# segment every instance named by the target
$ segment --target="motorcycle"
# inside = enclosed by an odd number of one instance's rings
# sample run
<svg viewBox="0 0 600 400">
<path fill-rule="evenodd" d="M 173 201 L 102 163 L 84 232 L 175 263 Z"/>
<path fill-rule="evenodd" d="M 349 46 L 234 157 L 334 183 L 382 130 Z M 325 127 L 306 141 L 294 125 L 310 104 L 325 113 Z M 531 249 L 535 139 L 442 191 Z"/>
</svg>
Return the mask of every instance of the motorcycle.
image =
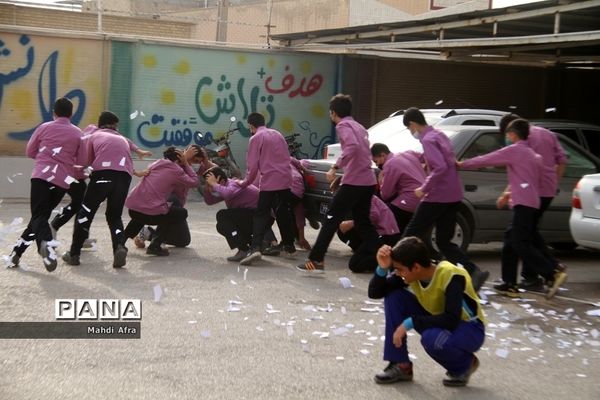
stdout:
<svg viewBox="0 0 600 400">
<path fill-rule="evenodd" d="M 301 135 L 299 133 L 295 133 L 285 137 L 286 143 L 287 143 L 289 152 L 291 156 L 296 158 L 299 159 L 304 158 L 302 153 L 300 150 L 302 146 L 302 143 L 298 143 L 295 139 Z"/>
<path fill-rule="evenodd" d="M 239 130 L 237 127 L 233 128 L 234 124 L 237 120 L 235 116 L 230 116 L 230 124 L 228 129 L 224 135 L 216 139 L 210 136 L 210 140 L 212 143 L 204 147 L 205 150 L 209 159 L 223 170 L 229 178 L 242 178 L 242 172 L 234 157 L 230 147 L 230 136 L 235 132 Z M 205 136 L 201 133 L 197 134 L 202 138 Z"/>
</svg>

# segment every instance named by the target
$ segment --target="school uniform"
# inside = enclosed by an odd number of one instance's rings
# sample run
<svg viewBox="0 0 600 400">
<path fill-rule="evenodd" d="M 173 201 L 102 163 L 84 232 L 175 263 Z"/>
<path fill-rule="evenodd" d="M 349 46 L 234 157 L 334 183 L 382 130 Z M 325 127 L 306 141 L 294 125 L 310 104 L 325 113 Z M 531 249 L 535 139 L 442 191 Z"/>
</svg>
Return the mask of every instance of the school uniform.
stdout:
<svg viewBox="0 0 600 400">
<path fill-rule="evenodd" d="M 458 246 L 451 241 L 454 235 L 456 222 L 456 216 L 463 197 L 462 186 L 455 163 L 455 157 L 451 143 L 446 135 L 428 125 L 425 130 L 418 136 L 423 148 L 423 155 L 429 172 L 421 188 L 425 195 L 421 200 L 411 220 L 403 232 L 403 237 L 412 236 L 423 238 L 432 226 L 436 226 L 436 244 L 444 257 L 454 264 L 460 264 L 472 275 L 479 272 L 478 267 L 473 263 L 469 259 Z"/>
<path fill-rule="evenodd" d="M 530 148 L 542 157 L 541 179 L 539 188 L 540 202 L 540 206 L 534 220 L 534 233 L 533 244 L 537 247 L 548 257 L 552 259 L 555 266 L 558 265 L 558 261 L 552 256 L 543 238 L 539 232 L 539 223 L 544 213 L 549 207 L 557 193 L 558 187 L 557 165 L 566 164 L 567 158 L 565 153 L 560 144 L 556 135 L 547 129 L 537 126 L 530 126 L 527 142 Z M 534 281 L 537 277 L 531 266 L 527 263 L 523 263 L 521 275 L 525 280 Z"/>
<path fill-rule="evenodd" d="M 369 218 L 378 235 L 378 240 L 373 243 L 363 240 L 363 235 L 355 226 L 344 234 L 338 229 L 338 237 L 352 248 L 354 252 L 349 261 L 348 265 L 350 270 L 354 272 L 372 272 L 377 266 L 376 254 L 378 249 L 385 244 L 393 246 L 397 243 L 400 238 L 400 232 L 392 211 L 378 196 L 372 196 Z"/>
<path fill-rule="evenodd" d="M 77 214 L 72 243 L 69 253 L 71 257 L 80 255 L 83 243 L 88 236 L 91 224 L 100 205 L 106 200 L 106 219 L 110 230 L 113 253 L 124 241 L 122 214 L 124 204 L 128 193 L 133 171 L 133 164 L 130 152 L 138 150 L 136 145 L 116 131 L 111 129 L 98 129 L 88 140 L 88 163 L 92 169 L 88 187 L 81 208 Z"/>
<path fill-rule="evenodd" d="M 53 260 L 43 260 L 47 268 L 53 264 L 50 270 L 54 270 L 56 263 L 56 255 L 53 249 L 41 249 L 42 242 L 52 242 L 52 235 L 48 221 L 54 208 L 59 204 L 74 179 L 74 165 L 80 144 L 81 132 L 79 128 L 71 124 L 69 118 L 58 116 L 55 120 L 41 124 L 34 132 L 26 147 L 26 156 L 35 160 L 31 178 L 30 204 L 31 212 L 31 219 L 14 248 L 11 257 L 20 258 L 31 243 L 35 240 L 39 252 L 48 251 Z"/>
<path fill-rule="evenodd" d="M 255 179 L 260 178 L 259 187 L 259 197 L 253 221 L 252 252 L 260 251 L 266 233 L 272 224 L 271 219 L 271 210 L 275 211 L 275 218 L 281 234 L 283 246 L 294 253 L 295 224 L 291 204 L 291 194 L 292 176 L 290 166 L 290 156 L 287 143 L 279 131 L 262 126 L 257 128 L 256 132 L 249 140 L 247 155 L 247 170 L 242 186 L 246 187 L 253 183 Z"/>
<path fill-rule="evenodd" d="M 129 238 L 135 237 L 144 225 L 157 225 L 156 233 L 149 246 L 149 250 L 160 248 L 161 244 L 167 241 L 167 226 L 172 225 L 180 225 L 188 216 L 187 210 L 180 205 L 167 201 L 171 194 L 181 186 L 189 188 L 198 186 L 198 177 L 196 173 L 189 165 L 181 166 L 177 163 L 167 159 L 161 159 L 152 163 L 149 167 L 149 174 L 138 183 L 127 197 L 125 205 L 129 210 L 131 220 L 126 227 L 124 237 Z"/>
<path fill-rule="evenodd" d="M 241 181 L 234 179 L 228 179 L 225 184 L 217 184 L 212 187 L 206 185 L 204 193 L 204 197 L 206 204 L 211 205 L 224 201 L 228 208 L 217 211 L 217 231 L 226 238 L 227 242 L 231 249 L 238 249 L 244 251 L 248 251 L 252 242 L 253 222 L 254 215 L 259 199 L 259 190 L 255 185 L 251 185 L 244 187 Z"/>
<path fill-rule="evenodd" d="M 387 203 L 394 214 L 399 228 L 403 230 L 410 221 L 421 200 L 415 196 L 414 190 L 421 187 L 426 178 L 425 172 L 421 164 L 421 154 L 411 151 L 408 151 L 396 154 L 391 153 L 387 155 L 382 168 L 382 178 L 380 181 L 380 195 L 382 200 Z"/>
<path fill-rule="evenodd" d="M 421 343 L 427 353 L 453 376 L 457 376 L 469 371 L 475 352 L 481 348 L 485 338 L 485 317 L 469 275 L 465 270 L 446 261 L 437 264 L 432 280 L 427 284 L 417 281 L 411 283 L 408 290 L 402 278 L 394 273 L 388 274 L 379 267 L 370 282 L 368 292 L 369 298 L 385 298 L 384 304 L 386 320 L 384 350 L 384 360 L 396 363 L 411 363 L 408 354 L 407 337 L 403 338 L 402 347 L 395 347 L 393 343 L 393 333 L 403 323 L 407 331 L 414 329 L 421 335 Z"/>
<path fill-rule="evenodd" d="M 341 180 L 341 185 L 334 195 L 328 212 L 324 220 L 315 243 L 309 255 L 309 260 L 320 262 L 324 260 L 325 254 L 334 235 L 338 229 L 339 224 L 351 213 L 355 224 L 355 229 L 361 233 L 363 240 L 372 244 L 377 242 L 378 235 L 371 222 L 369 216 L 371 205 L 371 199 L 375 191 L 376 179 L 372 166 L 372 161 L 368 138 L 368 133 L 365 128 L 351 117 L 347 116 L 341 119 L 336 126 L 336 132 L 341 145 L 342 153 L 336 162 L 337 168 L 344 168 L 344 174 Z"/>
<path fill-rule="evenodd" d="M 522 140 L 491 153 L 463 161 L 462 169 L 474 169 L 491 166 L 506 166 L 511 196 L 511 202 L 513 213 L 512 221 L 505 233 L 504 244 L 502 251 L 502 278 L 505 283 L 516 284 L 519 259 L 531 266 L 534 272 L 551 282 L 554 278 L 554 266 L 551 260 L 540 251 L 532 242 L 534 236 L 536 216 L 540 207 L 540 187 L 542 163 L 541 157 L 532 150 L 525 141 Z"/>
</svg>

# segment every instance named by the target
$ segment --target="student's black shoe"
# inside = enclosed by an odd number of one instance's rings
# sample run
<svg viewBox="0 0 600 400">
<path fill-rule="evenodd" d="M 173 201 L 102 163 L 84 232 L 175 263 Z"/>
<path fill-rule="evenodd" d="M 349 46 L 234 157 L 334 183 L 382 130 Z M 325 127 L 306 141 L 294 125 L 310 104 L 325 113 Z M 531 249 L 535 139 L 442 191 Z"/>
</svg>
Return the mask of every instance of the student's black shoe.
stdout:
<svg viewBox="0 0 600 400">
<path fill-rule="evenodd" d="M 538 277 L 539 278 L 529 279 L 523 279 L 518 285 L 518 287 L 527 291 L 539 292 L 543 292 L 544 290 L 544 283 L 543 279 Z"/>
<path fill-rule="evenodd" d="M 447 378 L 443 379 L 443 386 L 459 387 L 466 386 L 468 382 L 471 375 L 476 371 L 479 366 L 479 361 L 477 357 L 473 354 L 473 360 L 470 369 L 466 372 L 462 374 L 458 375 L 453 375 L 449 373 L 446 374 Z"/>
<path fill-rule="evenodd" d="M 498 284 L 493 286 L 493 288 L 497 293 L 513 298 L 518 298 L 520 297 L 520 293 L 518 288 L 515 284 L 511 284 L 504 282 L 500 284 Z"/>
<path fill-rule="evenodd" d="M 294 245 L 290 245 L 288 246 L 283 246 L 283 256 L 287 258 L 294 258 L 294 257 L 296 253 L 296 249 Z"/>
<path fill-rule="evenodd" d="M 476 269 L 473 273 L 473 274 L 471 278 L 473 286 L 473 287 L 477 293 L 478 292 L 485 282 L 488 279 L 490 274 L 489 271 L 481 271 L 480 269 Z"/>
<path fill-rule="evenodd" d="M 376 383 L 381 384 L 388 384 L 403 381 L 412 381 L 413 379 L 412 363 L 396 363 L 390 362 L 386 368 L 381 372 L 375 375 L 374 379 Z"/>
<path fill-rule="evenodd" d="M 320 224 L 318 220 L 314 219 L 310 219 L 309 221 L 309 225 L 314 229 L 316 230 L 320 229 Z"/>
<path fill-rule="evenodd" d="M 121 268 L 126 265 L 126 259 L 128 251 L 128 249 L 123 245 L 121 244 L 120 243 L 114 253 L 113 269 L 114 268 Z"/>
<path fill-rule="evenodd" d="M 48 272 L 54 271 L 57 267 L 57 255 L 54 247 L 49 246 L 47 241 L 42 241 L 40 244 L 39 253 L 42 258 L 45 267 Z"/>
<path fill-rule="evenodd" d="M 77 266 L 80 265 L 80 256 L 78 255 L 71 255 L 70 252 L 67 252 L 63 254 L 62 259 L 68 264 L 73 266 Z"/>
<path fill-rule="evenodd" d="M 8 268 L 19 268 L 20 258 L 14 250 L 9 257 L 10 257 L 10 262 L 8 266 Z"/>
<path fill-rule="evenodd" d="M 546 299 L 551 299 L 555 296 L 559 289 L 562 284 L 566 281 L 568 276 L 566 272 L 566 267 L 560 263 L 555 271 L 553 276 L 553 280 L 548 282 L 548 291 L 546 295 Z"/>
<path fill-rule="evenodd" d="M 146 251 L 146 254 L 150 255 L 161 256 L 167 256 L 170 254 L 168 249 L 158 246 L 149 246 Z"/>
<path fill-rule="evenodd" d="M 273 245 L 265 247 L 260 253 L 265 256 L 279 256 L 281 252 L 282 248 L 282 246 L 278 244 L 277 245 Z"/>
<path fill-rule="evenodd" d="M 239 249 L 238 250 L 235 255 L 228 257 L 227 258 L 228 261 L 237 262 L 239 262 L 246 257 L 247 251 Z"/>
<path fill-rule="evenodd" d="M 297 270 L 301 272 L 313 274 L 323 274 L 324 272 L 324 262 L 319 262 L 313 261 L 309 259 L 304 263 L 297 266 L 296 267 Z"/>
<path fill-rule="evenodd" d="M 250 265 L 255 261 L 259 260 L 263 257 L 262 256 L 261 252 L 257 249 L 251 249 L 246 253 L 244 258 L 240 261 L 240 265 L 244 265 L 245 266 Z"/>
</svg>

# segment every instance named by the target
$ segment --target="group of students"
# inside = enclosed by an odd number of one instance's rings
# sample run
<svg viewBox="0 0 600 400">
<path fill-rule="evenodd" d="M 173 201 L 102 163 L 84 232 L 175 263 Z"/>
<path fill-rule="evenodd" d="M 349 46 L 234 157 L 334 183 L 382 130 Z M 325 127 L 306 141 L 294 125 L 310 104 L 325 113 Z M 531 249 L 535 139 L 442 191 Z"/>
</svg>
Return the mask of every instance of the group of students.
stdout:
<svg viewBox="0 0 600 400">
<path fill-rule="evenodd" d="M 339 93 L 329 101 L 330 116 L 342 147 L 342 154 L 326 175 L 335 194 L 315 242 L 311 247 L 304 237 L 302 161 L 290 157 L 286 141 L 279 131 L 266 127 L 263 115 L 251 112 L 247 120 L 252 135 L 248 144 L 245 179 L 229 179 L 223 170 L 211 163 L 202 148 L 193 145 L 183 150 L 168 148 L 161 158 L 139 173 L 133 170 L 131 151 L 142 157 L 150 155 L 117 132 L 118 117 L 107 110 L 100 115 L 98 125 L 84 134 L 69 122 L 73 106 L 67 98 L 58 99 L 54 106 L 55 120 L 38 126 L 27 146 L 27 155 L 36 160 L 31 180 L 31 220 L 12 251 L 11 262 L 16 268 L 24 251 L 35 240 L 47 271 L 56 269 L 57 257 L 53 235 L 72 215 L 76 215 L 72 244 L 62 259 L 72 265 L 79 265 L 81 250 L 98 207 L 106 199 L 106 217 L 111 233 L 115 269 L 126 265 L 127 239 L 136 238 L 137 247 L 145 247 L 144 239 L 151 240 L 146 253 L 162 257 L 169 254 L 163 243 L 186 247 L 190 241 L 185 205 L 188 189 L 198 187 L 200 174 L 205 178 L 204 197 L 207 205 L 224 201 L 227 208 L 217 212 L 217 229 L 236 253 L 227 259 L 248 266 L 265 255 L 295 255 L 295 241 L 310 252 L 306 261 L 295 268 L 306 273 L 324 273 L 324 256 L 335 233 L 354 249 L 348 266 L 355 272 L 376 271 L 369 285 L 369 297 L 385 299 L 386 334 L 383 354 L 389 365 L 374 378 L 378 384 L 412 380 L 412 364 L 407 355 L 406 332 L 415 328 L 427 353 L 447 370 L 444 386 L 464 386 L 480 363 L 474 354 L 484 342 L 485 319 L 476 293 L 490 274 L 479 269 L 452 241 L 457 211 L 463 196 L 458 170 L 501 165 L 507 166 L 509 186 L 496 202 L 501 209 L 510 201 L 514 216 L 506 232 L 501 257 L 503 282 L 493 288 L 510 296 L 518 296 L 517 273 L 519 259 L 523 262 L 523 287 L 547 284 L 550 299 L 566 279 L 565 267 L 550 255 L 536 227 L 554 196 L 566 159 L 554 135 L 510 113 L 502 119 L 500 128 L 511 144 L 493 153 L 457 162 L 448 136 L 428 125 L 422 113 L 416 108 L 407 109 L 402 122 L 423 146 L 423 154 L 410 151 L 392 155 L 388 147 L 380 143 L 369 146 L 367 130 L 351 117 L 352 105 L 351 97 Z M 431 228 L 436 227 L 436 243 L 445 261 L 434 262 L 423 239 Z M 73 200 L 49 226 L 49 216 L 68 190 Z M 121 218 L 123 206 L 127 206 L 131 220 L 124 229 Z M 282 239 L 278 245 L 271 228 L 275 220 Z M 129 194 L 132 174 L 143 178 Z M 158 226 L 150 234 L 143 235 L 145 225 Z M 84 170 L 86 166 L 92 171 L 86 188 Z M 381 170 L 378 179 L 371 166 L 374 161 Z M 344 173 L 341 178 L 335 173 L 343 167 Z M 200 164 L 197 172 L 189 164 Z"/>
</svg>

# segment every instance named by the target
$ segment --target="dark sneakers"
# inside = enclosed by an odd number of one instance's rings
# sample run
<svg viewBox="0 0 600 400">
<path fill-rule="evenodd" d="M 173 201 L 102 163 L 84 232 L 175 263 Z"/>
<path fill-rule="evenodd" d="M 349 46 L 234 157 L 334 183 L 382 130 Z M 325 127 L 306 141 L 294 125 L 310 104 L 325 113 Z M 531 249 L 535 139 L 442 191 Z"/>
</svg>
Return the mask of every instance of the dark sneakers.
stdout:
<svg viewBox="0 0 600 400">
<path fill-rule="evenodd" d="M 239 249 L 238 250 L 235 255 L 228 257 L 227 256 L 227 261 L 238 262 L 239 262 L 246 257 L 247 251 Z"/>
<path fill-rule="evenodd" d="M 489 271 L 481 271 L 479 268 L 475 269 L 471 278 L 472 283 L 474 288 L 477 293 L 489 277 L 490 274 Z"/>
<path fill-rule="evenodd" d="M 67 252 L 63 254 L 62 259 L 68 264 L 73 266 L 77 266 L 80 265 L 80 256 L 78 255 L 71 255 L 70 252 Z"/>
<path fill-rule="evenodd" d="M 240 265 L 242 265 L 247 266 L 252 264 L 252 262 L 259 260 L 263 257 L 262 256 L 261 252 L 257 249 L 250 249 L 245 255 L 245 257 L 240 261 Z"/>
<path fill-rule="evenodd" d="M 50 272 L 54 271 L 57 267 L 57 255 L 54 247 L 50 246 L 47 241 L 41 241 L 38 253 L 39 253 L 43 260 L 44 265 L 47 271 Z"/>
<path fill-rule="evenodd" d="M 280 245 L 271 245 L 261 250 L 261 254 L 265 256 L 279 256 L 283 247 Z"/>
<path fill-rule="evenodd" d="M 8 266 L 8 268 L 18 268 L 19 266 L 20 260 L 20 256 L 17 255 L 16 251 L 13 251 L 9 257 L 10 257 L 10 262 Z"/>
<path fill-rule="evenodd" d="M 120 244 L 119 244 L 116 249 L 114 253 L 113 269 L 114 268 L 121 268 L 126 265 L 126 259 L 128 251 L 128 250 L 124 245 Z"/>
<path fill-rule="evenodd" d="M 527 291 L 538 292 L 544 292 L 544 282 L 542 278 L 536 277 L 538 278 L 528 279 L 523 279 L 518 285 L 518 287 Z"/>
<path fill-rule="evenodd" d="M 381 372 L 375 375 L 374 379 L 376 383 L 381 384 L 387 384 L 404 381 L 413 381 L 413 376 L 412 363 L 408 362 L 404 363 L 398 363 L 390 362 L 386 368 Z"/>
<path fill-rule="evenodd" d="M 324 272 L 324 263 L 322 262 L 318 262 L 310 260 L 308 260 L 303 264 L 299 265 L 295 268 L 299 271 L 312 274 L 323 274 Z"/>
<path fill-rule="evenodd" d="M 468 382 L 471 375 L 476 371 L 479 366 L 479 361 L 477 357 L 473 354 L 473 360 L 470 369 L 466 372 L 462 374 L 458 375 L 453 375 L 449 373 L 446 374 L 447 378 L 443 379 L 443 385 L 453 387 L 461 387 L 466 386 Z"/>
<path fill-rule="evenodd" d="M 567 280 L 566 266 L 563 264 L 559 264 L 555 271 L 554 270 L 553 280 L 547 282 L 548 286 L 548 291 L 546 295 L 546 299 L 552 299 L 556 294 L 561 285 Z"/>
<path fill-rule="evenodd" d="M 504 282 L 500 284 L 498 284 L 493 286 L 493 288 L 497 293 L 513 298 L 518 298 L 520 297 L 520 293 L 518 288 L 516 284 L 512 284 Z"/>
<path fill-rule="evenodd" d="M 161 256 L 167 256 L 170 254 L 169 250 L 160 246 L 149 246 L 146 251 L 146 254 L 150 255 Z"/>
</svg>

